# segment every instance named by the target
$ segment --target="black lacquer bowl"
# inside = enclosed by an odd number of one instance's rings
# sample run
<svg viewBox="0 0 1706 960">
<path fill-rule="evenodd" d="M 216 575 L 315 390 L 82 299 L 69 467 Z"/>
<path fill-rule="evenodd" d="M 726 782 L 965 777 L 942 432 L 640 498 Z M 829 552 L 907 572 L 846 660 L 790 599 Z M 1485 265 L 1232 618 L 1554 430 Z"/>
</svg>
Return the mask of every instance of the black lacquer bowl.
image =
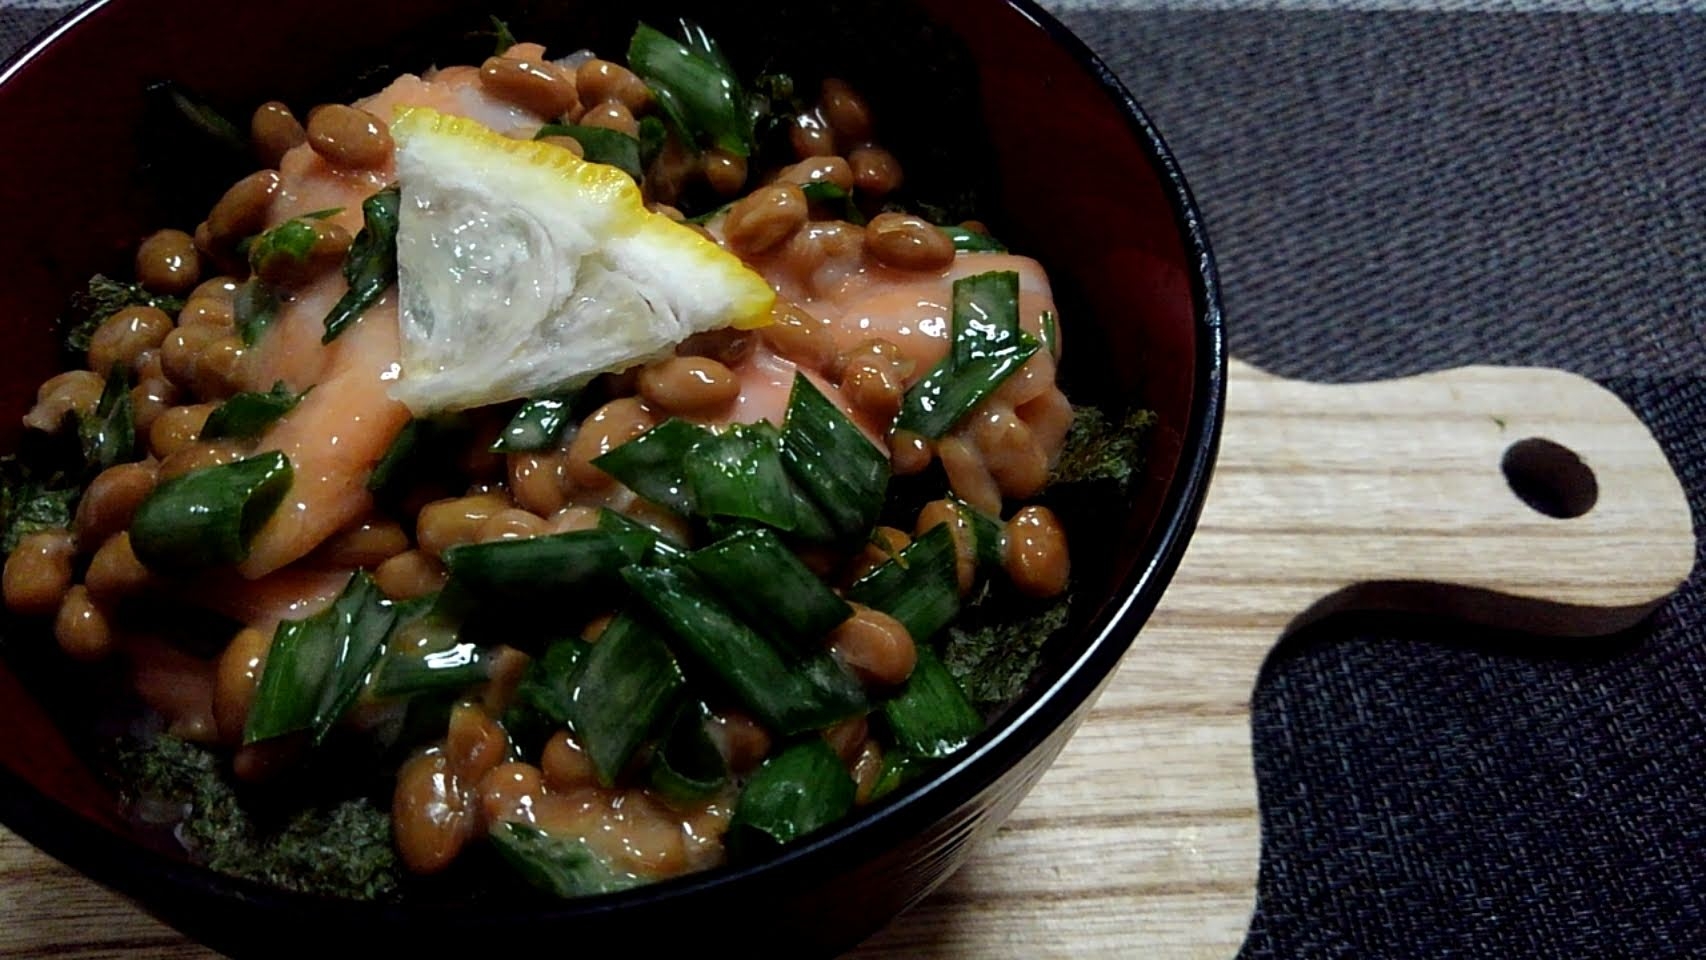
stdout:
<svg viewBox="0 0 1706 960">
<path fill-rule="evenodd" d="M 0 655 L 0 820 L 32 843 L 218 949 L 241 956 L 461 951 L 526 936 L 566 947 L 623 942 L 647 954 L 677 948 L 798 957 L 828 954 L 856 943 L 935 887 L 1011 812 L 1057 754 L 1139 632 L 1178 563 L 1206 492 L 1224 404 L 1224 345 L 1214 267 L 1198 212 L 1170 153 L 1131 96 L 1078 40 L 1030 2 L 702 3 L 599 5 L 524 2 L 475 7 L 452 0 L 366 4 L 335 0 L 266 4 L 200 0 L 96 0 L 0 70 L 0 213 L 9 228 L 0 232 L 0 326 L 8 354 L 0 380 L 0 450 L 13 447 L 35 388 L 59 364 L 53 320 L 70 292 L 95 270 L 123 271 L 137 239 L 158 225 L 195 223 L 224 187 L 147 166 L 144 86 L 169 78 L 237 114 L 269 98 L 304 106 L 377 88 L 389 74 L 438 62 L 480 62 L 491 42 L 477 35 L 491 12 L 560 53 L 577 46 L 619 52 L 637 17 L 662 24 L 685 12 L 710 28 L 740 66 L 800 64 L 847 78 L 871 99 L 883 134 L 922 193 L 973 198 L 996 234 L 1049 269 L 1062 310 L 1067 387 L 1077 402 L 1136 402 L 1159 415 L 1149 439 L 1147 474 L 1123 509 L 1070 532 L 1078 598 L 1071 632 L 1052 645 L 1028 690 L 981 736 L 933 775 L 767 861 L 695 875 L 631 892 L 551 905 L 486 900 L 378 905 L 312 898 L 235 880 L 150 850 L 135 840 L 81 748 L 74 692 L 29 668 L 39 632 L 10 624 Z"/>
</svg>

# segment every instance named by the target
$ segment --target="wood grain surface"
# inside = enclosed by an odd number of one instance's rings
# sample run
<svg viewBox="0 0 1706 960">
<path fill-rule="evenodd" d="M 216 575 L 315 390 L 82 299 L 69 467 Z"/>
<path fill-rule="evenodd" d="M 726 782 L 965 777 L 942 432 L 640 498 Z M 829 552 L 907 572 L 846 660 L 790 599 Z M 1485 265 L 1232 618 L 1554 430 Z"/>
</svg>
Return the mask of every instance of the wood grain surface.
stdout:
<svg viewBox="0 0 1706 960">
<path fill-rule="evenodd" d="M 1226 958 L 1237 952 L 1253 903 L 1261 837 L 1248 721 L 1252 691 L 1260 666 L 1278 639 L 1301 622 L 1341 609 L 1383 607 L 1443 612 L 1540 633 L 1595 636 L 1633 624 L 1687 577 L 1694 557 L 1692 526 L 1684 492 L 1644 425 L 1610 393 L 1575 375 L 1538 369 L 1469 368 L 1380 383 L 1326 386 L 1283 380 L 1234 362 L 1220 463 L 1197 535 L 1165 598 L 1079 733 L 1011 820 L 944 887 L 851 955 L 854 960 L 913 958 Z M 213 955 L 0 829 L 0 956 L 204 958 Z M 1514 443 L 1538 436 L 1575 452 L 1590 471 L 1598 494 L 1589 511 L 1571 520 L 1542 515 L 1514 494 L 1500 465 Z M 1556 486 L 1565 501 L 1583 492 L 1562 462 L 1542 456 L 1519 467 L 1533 484 Z"/>
</svg>

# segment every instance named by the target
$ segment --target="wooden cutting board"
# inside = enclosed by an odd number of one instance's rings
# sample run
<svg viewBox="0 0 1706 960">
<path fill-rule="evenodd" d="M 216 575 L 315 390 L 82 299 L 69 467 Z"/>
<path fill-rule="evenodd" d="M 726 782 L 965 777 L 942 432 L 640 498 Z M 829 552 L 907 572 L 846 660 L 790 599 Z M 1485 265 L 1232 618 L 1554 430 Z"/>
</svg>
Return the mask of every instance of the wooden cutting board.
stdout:
<svg viewBox="0 0 1706 960">
<path fill-rule="evenodd" d="M 1387 382 L 1329 386 L 1282 380 L 1234 361 L 1219 465 L 1197 534 L 1163 601 L 1079 733 L 1008 824 L 935 894 L 852 954 L 853 960 L 904 958 L 1228 958 L 1244 939 L 1256 887 L 1260 831 L 1250 738 L 1250 696 L 1262 662 L 1280 637 L 1304 622 L 1340 609 L 1382 607 L 1421 610 L 1554 635 L 1602 636 L 1635 623 L 1687 578 L 1696 552 L 1686 495 L 1647 429 L 1611 393 L 1575 375 L 1540 369 L 1467 368 Z M 0 957 L 204 957 L 213 955 L 0 829 Z M 1543 515 L 1513 493 L 1511 477 L 1535 499 L 1569 518 Z"/>
</svg>

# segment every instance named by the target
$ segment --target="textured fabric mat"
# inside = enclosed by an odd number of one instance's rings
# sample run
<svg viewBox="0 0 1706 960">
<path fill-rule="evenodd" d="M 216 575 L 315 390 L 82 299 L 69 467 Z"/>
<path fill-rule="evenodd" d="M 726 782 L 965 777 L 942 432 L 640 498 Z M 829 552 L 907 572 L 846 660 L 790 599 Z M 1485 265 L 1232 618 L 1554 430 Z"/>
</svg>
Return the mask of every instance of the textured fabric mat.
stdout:
<svg viewBox="0 0 1706 960">
<path fill-rule="evenodd" d="M 1531 14 L 1109 9 L 1068 1 L 1062 17 L 1113 65 L 1166 133 L 1204 209 L 1219 260 L 1235 353 L 1281 374 L 1329 381 L 1385 377 L 1468 363 L 1542 364 L 1574 370 L 1605 381 L 1651 424 L 1690 491 L 1699 530 L 1706 506 L 1706 20 L 1698 14 Z M 1265 836 L 1258 912 L 1243 954 L 1249 957 L 1681 957 L 1706 955 L 1706 576 L 1697 575 L 1649 624 L 1609 643 L 1571 644 L 1396 617 L 1328 622 L 1282 646 L 1255 693 L 1255 737 Z M 64 0 L 0 4 L 0 55 L 58 18 Z"/>
<path fill-rule="evenodd" d="M 1109 61 L 1168 136 L 1202 206 L 1219 260 L 1234 353 L 1282 374 L 1330 381 L 1385 377 L 1468 363 L 1546 364 L 1602 380 L 1651 425 L 1690 492 L 1698 534 L 1706 504 L 1706 18 L 1697 15 L 1214 12 L 1066 13 L 1064 19 Z M 1270 661 L 1255 695 L 1255 744 L 1265 832 L 1258 913 L 1243 953 L 1249 957 L 1675 957 L 1706 956 L 1706 583 L 1700 572 L 1648 625 L 1610 643 L 1573 645 L 1402 617 L 1331 622 L 1290 641 Z"/>
</svg>

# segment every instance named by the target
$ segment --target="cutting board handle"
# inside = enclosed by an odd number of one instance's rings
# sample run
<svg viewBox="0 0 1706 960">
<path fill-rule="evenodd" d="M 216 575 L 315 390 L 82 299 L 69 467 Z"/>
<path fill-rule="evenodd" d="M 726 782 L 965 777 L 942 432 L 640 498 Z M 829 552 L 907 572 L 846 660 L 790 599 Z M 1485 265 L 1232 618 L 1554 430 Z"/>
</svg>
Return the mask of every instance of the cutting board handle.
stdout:
<svg viewBox="0 0 1706 960">
<path fill-rule="evenodd" d="M 1249 726 L 1251 696 L 1264 661 L 1285 632 L 1334 610 L 1380 608 L 1450 614 L 1539 634 L 1601 636 L 1635 623 L 1686 579 L 1695 559 L 1693 527 L 1685 493 L 1648 429 L 1613 394 L 1580 377 L 1552 370 L 1472 367 L 1383 382 L 1329 385 L 1284 380 L 1235 361 L 1229 369 L 1227 414 L 1218 465 L 1197 532 L 1159 605 L 1074 739 L 1007 825 L 939 895 L 901 918 L 860 960 L 926 956 L 1150 958 L 1156 960 L 1231 958 L 1245 937 L 1257 887 L 1261 832 Z"/>
<path fill-rule="evenodd" d="M 1217 568 L 1228 579 L 1301 584 L 1320 594 L 1289 613 L 1284 630 L 1345 609 L 1395 609 L 1444 614 L 1535 633 L 1598 637 L 1638 622 L 1688 576 L 1696 551 L 1686 494 L 1652 435 L 1615 395 L 1581 376 L 1550 369 L 1467 367 L 1388 381 L 1333 385 L 1285 380 L 1234 360 L 1222 452 L 1189 563 Z"/>
</svg>

